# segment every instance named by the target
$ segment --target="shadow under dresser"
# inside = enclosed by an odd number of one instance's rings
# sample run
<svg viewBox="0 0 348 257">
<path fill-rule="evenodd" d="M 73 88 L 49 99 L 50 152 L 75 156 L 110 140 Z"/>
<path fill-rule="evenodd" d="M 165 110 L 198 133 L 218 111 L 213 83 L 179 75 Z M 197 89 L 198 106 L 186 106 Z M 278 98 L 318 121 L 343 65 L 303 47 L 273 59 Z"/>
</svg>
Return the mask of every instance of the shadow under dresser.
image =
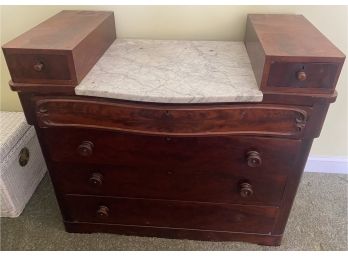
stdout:
<svg viewBox="0 0 348 257">
<path fill-rule="evenodd" d="M 236 240 L 268 245 L 280 245 L 286 224 L 313 139 L 319 136 L 329 105 L 336 100 L 335 88 L 345 57 L 338 49 L 301 15 L 272 15 L 254 14 L 248 15 L 244 42 L 117 39 L 113 13 L 97 11 L 63 11 L 3 46 L 3 50 L 12 79 L 10 86 L 19 95 L 28 123 L 34 125 L 43 151 L 67 231 L 82 233 L 103 232 L 119 234 L 222 241 Z"/>
</svg>

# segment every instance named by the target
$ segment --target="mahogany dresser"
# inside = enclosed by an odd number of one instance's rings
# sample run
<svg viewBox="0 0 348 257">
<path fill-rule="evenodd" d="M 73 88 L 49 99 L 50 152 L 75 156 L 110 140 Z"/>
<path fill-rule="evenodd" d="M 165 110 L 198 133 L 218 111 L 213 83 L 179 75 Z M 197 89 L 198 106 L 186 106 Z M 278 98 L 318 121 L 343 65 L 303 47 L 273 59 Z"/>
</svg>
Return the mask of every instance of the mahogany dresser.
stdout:
<svg viewBox="0 0 348 257">
<path fill-rule="evenodd" d="M 335 88 L 345 57 L 338 49 L 301 15 L 248 15 L 244 42 L 190 41 L 117 39 L 113 13 L 88 11 L 63 11 L 3 46 L 3 50 L 12 79 L 10 86 L 19 95 L 28 123 L 34 125 L 44 154 L 67 232 L 84 233 L 101 232 L 160 237 L 226 241 L 231 240 L 244 241 L 267 245 L 279 246 L 313 139 L 319 136 L 329 105 L 336 100 Z"/>
</svg>

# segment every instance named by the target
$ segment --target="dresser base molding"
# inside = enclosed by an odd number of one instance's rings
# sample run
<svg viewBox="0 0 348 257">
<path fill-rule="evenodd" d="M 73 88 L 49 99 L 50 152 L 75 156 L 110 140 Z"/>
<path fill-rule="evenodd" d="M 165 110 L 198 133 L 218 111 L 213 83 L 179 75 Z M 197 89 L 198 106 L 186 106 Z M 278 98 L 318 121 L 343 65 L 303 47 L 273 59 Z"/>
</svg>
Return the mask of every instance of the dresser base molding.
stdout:
<svg viewBox="0 0 348 257">
<path fill-rule="evenodd" d="M 123 225 L 119 224 L 88 223 L 82 222 L 70 222 L 64 221 L 66 231 L 70 233 L 112 233 L 133 236 L 140 236 L 165 238 L 176 239 L 183 239 L 207 241 L 237 241 L 254 243 L 256 244 L 270 246 L 280 246 L 283 235 L 254 234 L 252 233 L 241 233 L 222 231 L 187 229 L 170 228 L 146 226 Z"/>
</svg>

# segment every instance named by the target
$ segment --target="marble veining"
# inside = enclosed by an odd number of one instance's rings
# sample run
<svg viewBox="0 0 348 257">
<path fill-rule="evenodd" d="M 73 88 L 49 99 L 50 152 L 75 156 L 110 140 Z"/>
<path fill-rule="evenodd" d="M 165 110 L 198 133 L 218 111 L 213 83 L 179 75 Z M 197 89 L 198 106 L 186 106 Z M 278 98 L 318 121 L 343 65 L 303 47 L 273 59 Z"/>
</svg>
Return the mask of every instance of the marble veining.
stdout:
<svg viewBox="0 0 348 257">
<path fill-rule="evenodd" d="M 75 89 L 76 95 L 83 95 L 127 100 L 168 103 L 200 103 L 223 102 L 261 102 L 263 96 L 257 85 L 245 47 L 243 42 L 217 41 L 193 41 L 157 40 L 117 39 L 109 48 L 79 85 Z"/>
</svg>

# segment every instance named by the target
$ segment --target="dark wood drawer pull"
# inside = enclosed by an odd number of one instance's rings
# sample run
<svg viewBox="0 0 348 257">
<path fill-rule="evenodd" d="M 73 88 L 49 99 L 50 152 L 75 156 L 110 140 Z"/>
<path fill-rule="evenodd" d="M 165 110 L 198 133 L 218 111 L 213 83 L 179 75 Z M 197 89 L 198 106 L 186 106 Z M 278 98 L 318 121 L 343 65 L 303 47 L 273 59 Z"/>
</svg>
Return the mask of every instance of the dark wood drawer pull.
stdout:
<svg viewBox="0 0 348 257">
<path fill-rule="evenodd" d="M 78 154 L 82 156 L 87 157 L 91 155 L 92 155 L 93 151 L 94 144 L 90 141 L 84 141 L 78 146 L 77 150 Z"/>
<path fill-rule="evenodd" d="M 262 165 L 262 160 L 260 154 L 256 151 L 249 151 L 247 154 L 247 165 L 250 167 L 258 167 Z"/>
<path fill-rule="evenodd" d="M 109 215 L 110 210 L 109 209 L 107 206 L 101 205 L 103 206 L 99 206 L 97 212 L 97 216 L 101 218 L 107 218 Z"/>
<path fill-rule="evenodd" d="M 37 63 L 33 65 L 33 69 L 38 72 L 41 72 L 43 70 L 44 66 L 45 65 L 41 62 L 37 62 Z"/>
<path fill-rule="evenodd" d="M 90 184 L 98 186 L 101 186 L 103 182 L 103 175 L 100 173 L 92 173 L 92 174 L 88 181 L 89 181 Z"/>
<path fill-rule="evenodd" d="M 247 198 L 252 196 L 253 194 L 253 192 L 252 185 L 246 182 L 240 184 L 240 194 L 242 198 Z"/>
<path fill-rule="evenodd" d="M 307 117 L 306 116 L 304 113 L 298 113 L 298 114 L 296 118 L 296 125 L 299 132 L 300 132 L 305 128 L 306 124 Z"/>
<path fill-rule="evenodd" d="M 305 81 L 307 79 L 307 75 L 304 71 L 301 71 L 297 72 L 297 79 L 300 81 Z"/>
</svg>

